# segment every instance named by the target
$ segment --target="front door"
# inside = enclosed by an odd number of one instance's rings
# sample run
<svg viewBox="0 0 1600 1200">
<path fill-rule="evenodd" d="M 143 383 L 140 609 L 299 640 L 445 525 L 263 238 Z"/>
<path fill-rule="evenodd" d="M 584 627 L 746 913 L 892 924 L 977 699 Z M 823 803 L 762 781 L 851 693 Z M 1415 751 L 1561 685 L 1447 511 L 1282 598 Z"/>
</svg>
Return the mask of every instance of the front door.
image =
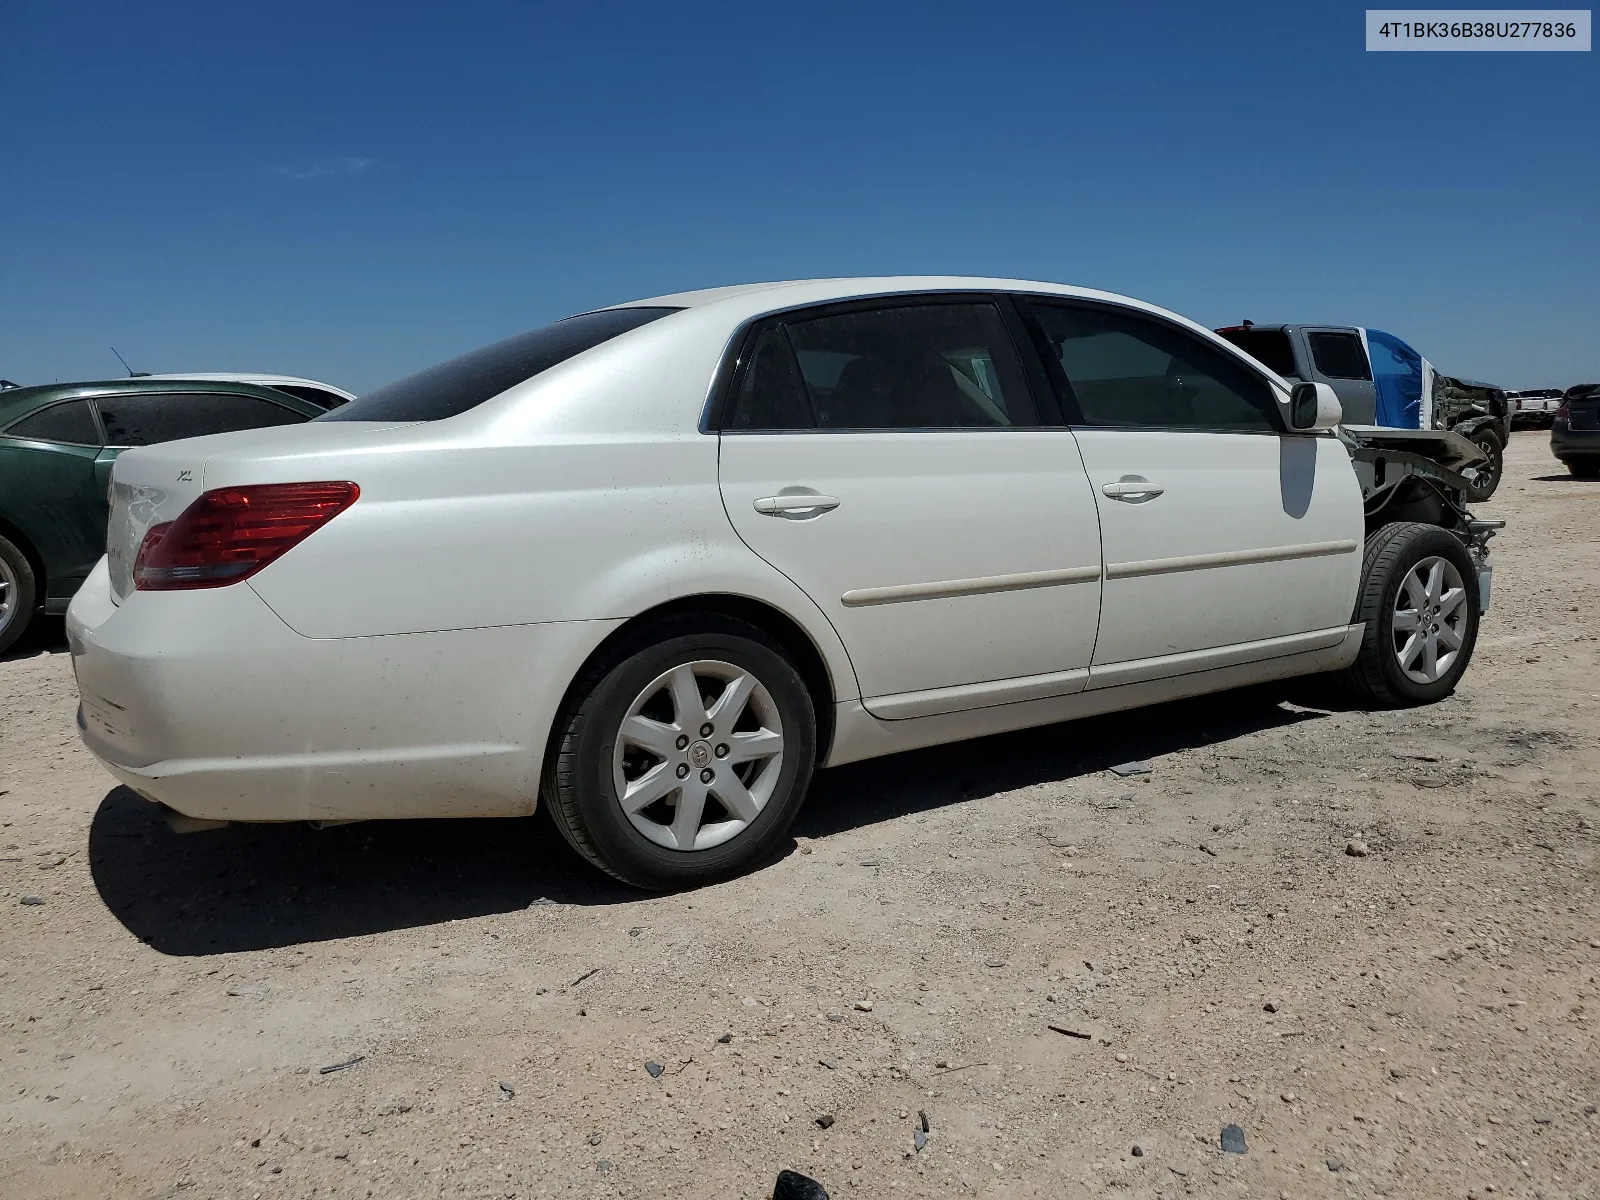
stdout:
<svg viewBox="0 0 1600 1200">
<path fill-rule="evenodd" d="M 1085 686 L 1100 612 L 1100 551 L 1095 502 L 1069 430 L 1042 427 L 1002 309 L 988 299 L 899 301 L 791 315 L 768 322 L 750 341 L 722 429 L 720 479 L 726 509 L 737 533 L 755 552 L 801 587 L 833 623 L 852 659 L 868 710 L 884 718 L 912 717 L 1069 693 Z"/>
<path fill-rule="evenodd" d="M 1091 688 L 1316 648 L 1337 641 L 1353 612 L 1363 524 L 1361 496 L 1347 454 L 1334 438 L 1285 434 L 1272 390 L 1265 377 L 1230 353 L 1165 320 L 1110 304 L 1038 302 L 1026 306 L 1074 427 L 1100 514 L 1105 566 L 1105 590 Z"/>
</svg>

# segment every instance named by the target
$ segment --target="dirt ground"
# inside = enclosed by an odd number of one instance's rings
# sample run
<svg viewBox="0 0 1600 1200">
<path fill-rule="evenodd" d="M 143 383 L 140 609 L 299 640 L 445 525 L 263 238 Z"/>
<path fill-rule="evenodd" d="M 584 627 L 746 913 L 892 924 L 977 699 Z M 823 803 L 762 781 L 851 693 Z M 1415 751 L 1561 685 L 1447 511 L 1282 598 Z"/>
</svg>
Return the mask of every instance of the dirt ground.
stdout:
<svg viewBox="0 0 1600 1200">
<path fill-rule="evenodd" d="M 180 837 L 100 770 L 75 737 L 73 680 L 58 622 L 49 623 L 0 665 L 0 1197 L 769 1197 L 779 1168 L 803 1170 L 837 1196 L 1444 1196 L 1573 1198 L 1600 1195 L 1600 908 L 1596 890 L 1600 826 L 1600 484 L 1570 481 L 1533 432 L 1516 435 L 1501 493 L 1478 512 L 1511 522 L 1494 544 L 1495 598 L 1464 686 L 1444 704 L 1405 712 L 1351 712 L 1315 683 L 1254 690 L 861 764 L 820 775 L 789 852 L 755 875 L 691 894 L 648 898 L 613 885 L 576 861 L 543 820 L 231 829 Z M 1221 1154 L 1219 1131 L 1241 1126 L 1249 1152 Z M 1152 773 L 1122 780 L 1105 768 L 1139 758 Z"/>
</svg>

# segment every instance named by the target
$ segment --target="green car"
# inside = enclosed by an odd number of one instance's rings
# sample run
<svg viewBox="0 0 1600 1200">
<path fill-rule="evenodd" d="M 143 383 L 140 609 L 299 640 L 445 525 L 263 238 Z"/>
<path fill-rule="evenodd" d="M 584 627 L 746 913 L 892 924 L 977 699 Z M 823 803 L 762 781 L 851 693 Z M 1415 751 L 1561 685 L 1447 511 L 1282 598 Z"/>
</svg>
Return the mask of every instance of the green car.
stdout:
<svg viewBox="0 0 1600 1200">
<path fill-rule="evenodd" d="M 111 463 L 126 448 L 228 431 L 300 423 L 321 415 L 330 406 L 272 387 L 237 382 L 135 378 L 99 383 L 53 384 L 0 390 L 0 654 L 16 641 L 38 612 L 65 613 L 71 598 L 105 550 Z"/>
</svg>

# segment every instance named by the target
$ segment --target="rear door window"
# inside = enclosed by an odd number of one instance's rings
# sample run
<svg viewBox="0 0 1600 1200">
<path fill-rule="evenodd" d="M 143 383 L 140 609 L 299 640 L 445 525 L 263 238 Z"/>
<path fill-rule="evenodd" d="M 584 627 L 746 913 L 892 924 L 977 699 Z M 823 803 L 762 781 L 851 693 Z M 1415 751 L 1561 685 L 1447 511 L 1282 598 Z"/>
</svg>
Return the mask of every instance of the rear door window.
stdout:
<svg viewBox="0 0 1600 1200">
<path fill-rule="evenodd" d="M 1310 332 L 1307 337 L 1316 371 L 1329 378 L 1370 381 L 1372 376 L 1367 357 L 1358 334 L 1343 332 Z"/>
<path fill-rule="evenodd" d="M 100 432 L 87 400 L 74 400 L 50 406 L 12 423 L 5 432 L 14 437 L 70 445 L 97 446 L 101 444 Z"/>
<path fill-rule="evenodd" d="M 211 434 L 306 422 L 307 415 L 258 397 L 240 394 L 187 392 L 151 392 L 97 398 L 97 403 L 109 446 L 140 446 Z"/>
<path fill-rule="evenodd" d="M 317 405 L 325 410 L 337 407 L 347 402 L 346 397 L 326 389 L 303 385 L 281 384 L 272 384 L 273 389 Z"/>
<path fill-rule="evenodd" d="M 870 308 L 788 320 L 768 327 L 759 337 L 737 392 L 729 429 L 782 429 L 809 428 L 841 430 L 990 428 L 1038 424 L 1038 414 L 999 306 L 979 302 L 914 304 Z"/>
</svg>

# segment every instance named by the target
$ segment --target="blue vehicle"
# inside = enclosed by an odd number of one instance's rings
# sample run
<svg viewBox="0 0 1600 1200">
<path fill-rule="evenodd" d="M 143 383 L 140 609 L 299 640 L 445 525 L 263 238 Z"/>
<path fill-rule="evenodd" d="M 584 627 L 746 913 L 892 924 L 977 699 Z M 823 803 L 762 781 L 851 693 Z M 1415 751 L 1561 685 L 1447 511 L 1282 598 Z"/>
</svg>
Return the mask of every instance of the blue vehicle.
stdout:
<svg viewBox="0 0 1600 1200">
<path fill-rule="evenodd" d="M 1287 380 L 1326 383 L 1339 396 L 1346 426 L 1452 431 L 1478 444 L 1488 461 L 1476 471 L 1468 499 L 1473 502 L 1485 501 L 1497 491 L 1503 468 L 1503 451 L 1509 439 L 1512 408 L 1504 391 L 1494 385 L 1442 375 L 1418 352 L 1395 335 L 1369 328 L 1292 324 L 1261 325 L 1246 321 L 1237 326 L 1220 328 L 1215 331 Z"/>
</svg>

